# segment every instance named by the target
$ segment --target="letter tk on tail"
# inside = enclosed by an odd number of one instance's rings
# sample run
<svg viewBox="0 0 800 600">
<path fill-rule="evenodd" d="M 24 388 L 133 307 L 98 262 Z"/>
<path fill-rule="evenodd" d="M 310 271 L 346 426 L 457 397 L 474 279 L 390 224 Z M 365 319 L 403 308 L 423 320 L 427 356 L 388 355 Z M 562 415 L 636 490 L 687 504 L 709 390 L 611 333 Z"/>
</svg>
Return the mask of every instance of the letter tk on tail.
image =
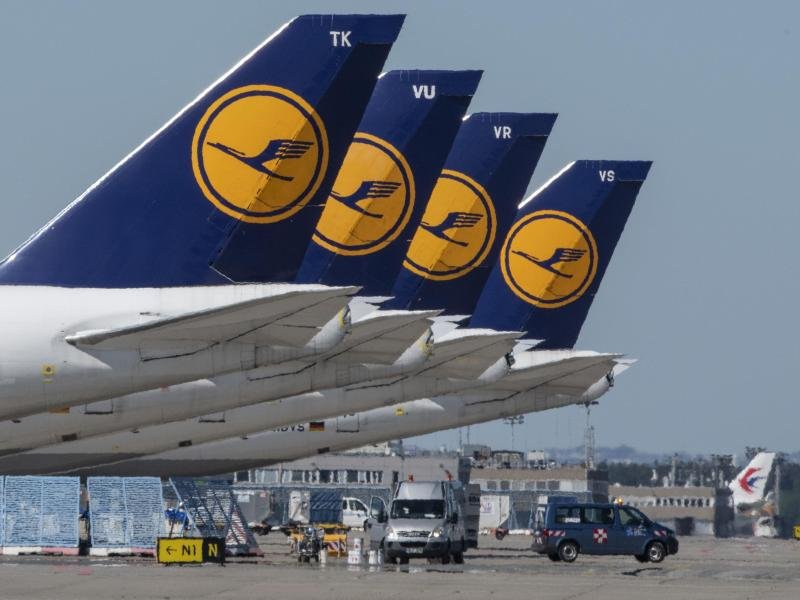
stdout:
<svg viewBox="0 0 800 600">
<path fill-rule="evenodd" d="M 0 283 L 104 288 L 157 287 L 291 280 L 296 273 L 324 200 L 376 82 L 377 77 L 402 24 L 402 15 L 315 15 L 298 17 L 285 25 L 197 97 L 0 264 Z M 330 31 L 347 32 L 335 43 Z"/>
</svg>

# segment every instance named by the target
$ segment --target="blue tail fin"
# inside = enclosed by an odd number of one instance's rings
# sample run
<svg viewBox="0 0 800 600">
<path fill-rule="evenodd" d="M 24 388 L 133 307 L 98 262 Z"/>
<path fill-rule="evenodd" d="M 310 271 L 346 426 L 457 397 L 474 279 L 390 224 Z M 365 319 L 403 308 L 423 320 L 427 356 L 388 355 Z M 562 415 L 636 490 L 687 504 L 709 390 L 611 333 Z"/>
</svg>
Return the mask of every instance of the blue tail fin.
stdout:
<svg viewBox="0 0 800 600">
<path fill-rule="evenodd" d="M 528 338 L 545 340 L 536 348 L 572 348 L 576 340 L 651 163 L 628 161 L 578 161 L 570 164 L 521 204 L 514 223 L 501 248 L 499 259 L 480 297 L 469 326 L 526 331 Z"/>
<path fill-rule="evenodd" d="M 336 284 L 346 281 L 359 283 L 367 295 L 385 295 L 390 291 L 417 223 L 481 76 L 481 71 L 393 71 L 381 76 L 337 178 L 306 254 L 297 281 Z"/>
<path fill-rule="evenodd" d="M 302 207 L 322 203 L 375 85 L 376 78 L 402 25 L 403 16 L 390 15 L 299 16 L 277 32 L 210 87 L 54 219 L 0 264 L 0 283 L 92 287 L 135 287 L 215 284 L 227 281 L 267 281 L 276 271 L 296 272 L 305 249 L 297 236 L 309 237 L 319 213 Z"/>
<path fill-rule="evenodd" d="M 556 114 L 478 113 L 470 116 L 463 122 L 414 236 L 391 294 L 395 298 L 385 307 L 411 309 L 443 309 L 450 314 L 471 314 L 497 257 L 500 246 L 509 228 L 556 119 Z"/>
</svg>

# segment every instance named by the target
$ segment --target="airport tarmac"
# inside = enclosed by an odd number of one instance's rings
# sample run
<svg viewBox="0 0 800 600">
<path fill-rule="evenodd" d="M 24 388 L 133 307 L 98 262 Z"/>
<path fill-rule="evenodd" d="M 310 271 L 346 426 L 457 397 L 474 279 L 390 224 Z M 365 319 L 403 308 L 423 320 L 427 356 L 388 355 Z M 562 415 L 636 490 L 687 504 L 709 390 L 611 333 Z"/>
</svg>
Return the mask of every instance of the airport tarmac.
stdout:
<svg viewBox="0 0 800 600">
<path fill-rule="evenodd" d="M 345 559 L 329 559 L 327 566 L 298 564 L 289 553 L 283 534 L 273 533 L 260 539 L 266 556 L 256 559 L 233 559 L 223 568 L 216 565 L 164 567 L 149 559 L 0 556 L 0 599 L 55 599 L 78 598 L 84 600 L 118 598 L 199 599 L 296 598 L 355 599 L 392 598 L 418 600 L 425 598 L 497 599 L 601 599 L 616 600 L 665 599 L 791 599 L 800 597 L 800 542 L 792 540 L 681 538 L 681 552 L 659 564 L 640 564 L 631 557 L 581 557 L 573 564 L 554 563 L 527 550 L 530 537 L 509 537 L 501 541 L 481 536 L 480 547 L 467 553 L 464 566 L 427 565 L 424 561 L 412 562 L 409 567 L 388 567 L 380 571 L 348 566 Z"/>
</svg>

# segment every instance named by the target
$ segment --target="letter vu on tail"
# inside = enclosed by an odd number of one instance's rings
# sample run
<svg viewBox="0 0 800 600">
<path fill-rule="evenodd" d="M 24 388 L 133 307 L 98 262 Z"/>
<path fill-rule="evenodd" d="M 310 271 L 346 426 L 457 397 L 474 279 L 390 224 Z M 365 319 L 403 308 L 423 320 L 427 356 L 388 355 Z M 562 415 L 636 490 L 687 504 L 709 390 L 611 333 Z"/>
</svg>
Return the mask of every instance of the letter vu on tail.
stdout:
<svg viewBox="0 0 800 600">
<path fill-rule="evenodd" d="M 338 285 L 344 281 L 357 281 L 367 295 L 384 295 L 390 292 L 408 246 L 481 76 L 481 71 L 438 71 L 404 70 L 388 72 L 381 76 L 339 173 L 305 256 L 297 281 Z"/>
<path fill-rule="evenodd" d="M 253 282 L 291 280 L 293 276 L 281 278 L 281 273 L 297 271 L 305 249 L 298 239 L 310 239 L 324 201 L 375 84 L 377 76 L 402 25 L 403 16 L 334 16 L 300 16 L 284 26 L 202 93 L 0 264 L 0 284 L 56 285 L 74 287 L 160 287 L 244 281 Z"/>
</svg>

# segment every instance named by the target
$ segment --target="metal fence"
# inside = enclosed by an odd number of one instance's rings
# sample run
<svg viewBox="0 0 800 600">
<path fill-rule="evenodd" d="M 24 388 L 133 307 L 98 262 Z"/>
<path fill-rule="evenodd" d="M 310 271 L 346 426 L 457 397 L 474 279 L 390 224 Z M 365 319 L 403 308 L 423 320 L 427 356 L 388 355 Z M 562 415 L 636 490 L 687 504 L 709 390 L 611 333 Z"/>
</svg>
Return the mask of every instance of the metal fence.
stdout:
<svg viewBox="0 0 800 600">
<path fill-rule="evenodd" d="M 7 476 L 2 479 L 2 531 L 0 538 L 4 547 L 77 547 L 79 540 L 80 492 L 80 481 L 78 477 Z"/>
<path fill-rule="evenodd" d="M 91 543 L 93 548 L 154 548 L 158 536 L 164 533 L 165 525 L 161 482 L 159 478 L 151 477 L 88 477 L 87 484 L 91 530 Z"/>
<path fill-rule="evenodd" d="M 353 497 L 362 501 L 366 506 L 370 505 L 371 497 L 376 496 L 382 498 L 388 507 L 391 500 L 393 488 L 382 485 L 358 484 L 343 485 L 329 484 L 320 485 L 316 484 L 290 483 L 236 483 L 232 489 L 237 496 L 266 494 L 267 498 L 263 502 L 253 503 L 254 509 L 245 508 L 246 519 L 251 523 L 259 523 L 265 519 L 270 524 L 274 526 L 288 523 L 290 516 L 289 512 L 290 494 L 295 491 L 315 493 L 322 490 L 339 494 L 343 497 Z"/>
</svg>

